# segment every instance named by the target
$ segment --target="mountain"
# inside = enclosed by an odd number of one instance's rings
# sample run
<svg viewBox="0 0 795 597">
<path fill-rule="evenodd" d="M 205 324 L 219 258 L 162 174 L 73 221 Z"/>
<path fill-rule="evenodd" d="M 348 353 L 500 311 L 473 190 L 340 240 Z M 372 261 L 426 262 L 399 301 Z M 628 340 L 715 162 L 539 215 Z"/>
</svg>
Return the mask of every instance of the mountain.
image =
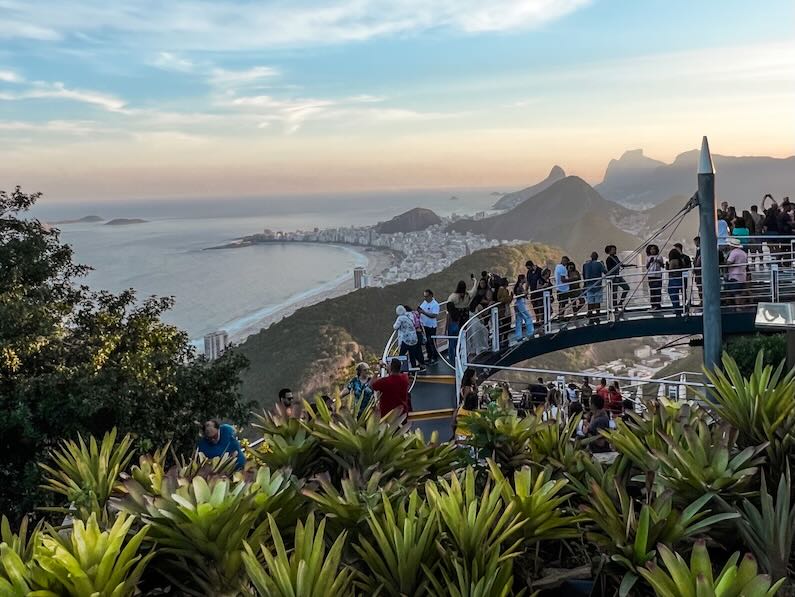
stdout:
<svg viewBox="0 0 795 597">
<path fill-rule="evenodd" d="M 697 187 L 697 171 L 698 150 L 693 150 L 679 154 L 671 165 L 647 158 L 637 151 L 625 153 L 619 160 L 610 161 L 604 181 L 595 187 L 605 198 L 633 207 L 647 207 L 659 204 L 675 195 L 691 196 Z M 777 198 L 795 193 L 795 156 L 782 158 L 742 156 L 738 157 L 712 154 L 715 167 L 717 196 L 719 201 L 726 201 L 742 210 L 753 204 L 760 204 L 764 194 L 769 192 Z"/>
<path fill-rule="evenodd" d="M 437 214 L 428 209 L 417 207 L 397 216 L 388 221 L 377 224 L 375 228 L 378 233 L 384 233 L 388 234 L 401 232 L 403 233 L 419 231 L 423 230 L 431 226 L 440 224 L 442 220 Z"/>
<path fill-rule="evenodd" d="M 462 258 L 440 272 L 418 280 L 410 280 L 381 288 L 366 288 L 298 310 L 292 315 L 251 336 L 235 349 L 248 358 L 250 366 L 243 374 L 242 393 L 246 400 L 253 400 L 266 407 L 274 402 L 280 387 L 290 387 L 298 395 L 308 397 L 321 390 L 338 387 L 339 372 L 359 360 L 379 358 L 391 331 L 397 303 L 414 305 L 421 302 L 424 288 L 433 288 L 439 302 L 445 301 L 460 279 L 469 281 L 470 274 L 486 270 L 515 279 L 516 273 L 523 273 L 525 260 L 532 259 L 538 263 L 557 263 L 561 250 L 542 245 L 526 244 L 514 246 L 501 246 L 482 250 Z M 558 365 L 574 365 L 557 361 Z"/>
<path fill-rule="evenodd" d="M 615 223 L 633 216 L 634 212 L 605 199 L 581 178 L 569 175 L 505 213 L 481 220 L 461 220 L 450 225 L 447 230 L 482 234 L 489 238 L 504 240 L 531 240 L 563 247 L 578 264 L 584 261 L 593 249 L 601 252 L 605 244 L 612 243 L 622 248 L 633 248 L 639 243 L 635 237 L 619 228 Z"/>
<path fill-rule="evenodd" d="M 506 210 L 511 209 L 528 199 L 547 189 L 556 182 L 566 177 L 564 170 L 560 166 L 554 165 L 546 179 L 534 185 L 512 193 L 505 194 L 494 204 L 493 209 L 498 210 Z"/>
<path fill-rule="evenodd" d="M 139 224 L 146 223 L 147 221 L 143 219 L 135 218 L 119 218 L 108 221 L 105 225 L 114 226 L 119 226 Z"/>
<path fill-rule="evenodd" d="M 89 215 L 77 219 L 63 220 L 50 223 L 53 225 L 58 225 L 78 223 L 94 223 L 98 222 L 103 221 L 102 217 L 94 215 Z"/>
</svg>

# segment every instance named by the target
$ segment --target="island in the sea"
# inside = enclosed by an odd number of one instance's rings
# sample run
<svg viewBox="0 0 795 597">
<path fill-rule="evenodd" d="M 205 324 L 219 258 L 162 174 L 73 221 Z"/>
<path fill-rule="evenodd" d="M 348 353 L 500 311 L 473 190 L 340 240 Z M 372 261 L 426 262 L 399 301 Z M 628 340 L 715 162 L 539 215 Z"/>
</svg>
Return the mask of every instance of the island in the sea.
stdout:
<svg viewBox="0 0 795 597">
<path fill-rule="evenodd" d="M 93 223 L 100 222 L 105 219 L 101 217 L 96 215 L 89 215 L 77 219 L 63 220 L 57 221 L 50 223 L 53 225 L 59 225 L 81 223 Z"/>
<path fill-rule="evenodd" d="M 144 219 L 134 218 L 117 218 L 106 222 L 107 223 L 104 225 L 115 226 L 129 225 L 136 224 L 140 224 L 148 222 Z"/>
</svg>

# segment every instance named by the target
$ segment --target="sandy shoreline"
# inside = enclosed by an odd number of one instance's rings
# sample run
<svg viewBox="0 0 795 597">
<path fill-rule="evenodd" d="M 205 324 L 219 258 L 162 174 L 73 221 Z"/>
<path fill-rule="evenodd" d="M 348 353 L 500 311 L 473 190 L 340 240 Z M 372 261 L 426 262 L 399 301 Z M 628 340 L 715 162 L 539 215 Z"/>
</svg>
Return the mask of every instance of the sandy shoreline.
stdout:
<svg viewBox="0 0 795 597">
<path fill-rule="evenodd" d="M 242 329 L 230 335 L 230 340 L 234 343 L 241 343 L 248 337 L 295 313 L 298 309 L 316 304 L 330 298 L 335 298 L 349 293 L 355 290 L 352 271 L 344 280 L 334 287 L 285 305 L 281 308 L 254 322 Z M 391 251 L 369 247 L 363 247 L 339 244 L 335 245 L 358 253 L 367 258 L 366 268 L 369 275 L 380 275 L 396 263 L 397 256 Z"/>
</svg>

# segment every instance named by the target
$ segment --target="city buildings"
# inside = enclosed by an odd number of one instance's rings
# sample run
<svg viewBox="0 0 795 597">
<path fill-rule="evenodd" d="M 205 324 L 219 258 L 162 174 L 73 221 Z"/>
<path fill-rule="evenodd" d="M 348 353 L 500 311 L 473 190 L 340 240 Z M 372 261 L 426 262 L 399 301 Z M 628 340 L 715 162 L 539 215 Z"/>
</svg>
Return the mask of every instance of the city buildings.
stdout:
<svg viewBox="0 0 795 597">
<path fill-rule="evenodd" d="M 366 269 L 363 267 L 359 266 L 354 268 L 353 274 L 354 276 L 354 288 L 357 289 L 364 288 L 368 286 L 368 277 Z"/>
<path fill-rule="evenodd" d="M 207 359 L 212 361 L 220 357 L 230 343 L 227 332 L 223 330 L 210 333 L 204 336 L 204 354 Z"/>
</svg>

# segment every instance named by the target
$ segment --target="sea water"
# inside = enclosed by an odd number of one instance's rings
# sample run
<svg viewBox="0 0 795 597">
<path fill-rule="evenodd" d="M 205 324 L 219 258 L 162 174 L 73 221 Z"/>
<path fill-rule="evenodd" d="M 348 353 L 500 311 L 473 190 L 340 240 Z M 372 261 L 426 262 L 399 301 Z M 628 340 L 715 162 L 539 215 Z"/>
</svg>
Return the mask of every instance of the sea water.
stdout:
<svg viewBox="0 0 795 597">
<path fill-rule="evenodd" d="M 444 190 L 368 194 L 255 199 L 224 199 L 112 201 L 96 202 L 51 202 L 43 200 L 32 215 L 48 221 L 75 219 L 88 215 L 99 215 L 106 221 L 113 218 L 142 218 L 145 223 L 109 227 L 105 222 L 60 224 L 61 238 L 74 248 L 76 260 L 94 268 L 85 280 L 92 288 L 116 292 L 133 287 L 141 298 L 152 295 L 175 297 L 176 304 L 163 318 L 185 330 L 197 345 L 205 333 L 225 328 L 232 336 L 288 305 L 336 287 L 343 279 L 352 278 L 353 267 L 367 264 L 367 257 L 353 248 L 307 244 L 261 245 L 221 250 L 205 250 L 266 228 L 283 231 L 373 224 L 418 206 L 427 207 L 442 215 L 487 210 L 495 199 L 485 190 Z"/>
</svg>

